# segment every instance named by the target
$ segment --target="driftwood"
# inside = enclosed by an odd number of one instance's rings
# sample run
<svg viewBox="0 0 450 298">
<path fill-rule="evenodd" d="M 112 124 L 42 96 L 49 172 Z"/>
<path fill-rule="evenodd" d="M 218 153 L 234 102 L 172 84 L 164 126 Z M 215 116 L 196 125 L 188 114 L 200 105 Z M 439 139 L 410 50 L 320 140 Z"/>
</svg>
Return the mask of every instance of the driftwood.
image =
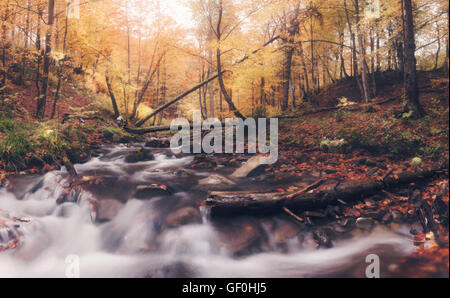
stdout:
<svg viewBox="0 0 450 298">
<path fill-rule="evenodd" d="M 413 172 L 404 172 L 384 178 L 386 179 L 357 181 L 349 181 L 327 186 L 323 189 L 303 193 L 301 192 L 296 195 L 277 193 L 224 192 L 210 192 L 205 202 L 211 212 L 211 216 L 229 216 L 249 214 L 264 215 L 281 212 L 285 209 L 296 211 L 301 211 L 321 208 L 341 202 L 349 202 L 357 200 L 385 189 L 423 179 L 429 178 L 437 174 L 448 171 L 448 169 L 440 168 L 436 168 Z"/>
</svg>

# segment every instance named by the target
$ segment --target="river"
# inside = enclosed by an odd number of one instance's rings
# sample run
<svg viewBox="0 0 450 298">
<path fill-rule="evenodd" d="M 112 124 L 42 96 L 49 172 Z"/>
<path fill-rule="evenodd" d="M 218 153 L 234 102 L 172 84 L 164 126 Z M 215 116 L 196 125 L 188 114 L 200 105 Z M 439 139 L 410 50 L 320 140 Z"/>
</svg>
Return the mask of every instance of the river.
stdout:
<svg viewBox="0 0 450 298">
<path fill-rule="evenodd" d="M 219 174 L 227 175 L 227 167 L 211 170 L 191 169 L 195 156 L 173 154 L 167 149 L 153 149 L 154 160 L 131 163 L 125 162 L 125 157 L 136 148 L 122 145 L 102 147 L 100 154 L 84 164 L 74 165 L 80 177 L 86 177 L 86 186 L 70 189 L 70 180 L 64 168 L 41 175 L 20 176 L 13 179 L 8 187 L 0 189 L 0 244 L 6 245 L 15 239 L 18 246 L 0 251 L 0 277 L 66 277 L 68 265 L 74 257 L 79 261 L 79 276 L 84 277 L 338 277 L 365 277 L 367 254 L 377 254 L 381 259 L 382 276 L 392 276 L 391 269 L 398 267 L 397 260 L 415 250 L 408 226 L 398 226 L 394 232 L 391 227 L 380 225 L 368 233 L 356 230 L 334 239 L 332 248 L 317 247 L 317 242 L 313 241 L 312 228 L 297 224 L 287 215 L 259 218 L 242 217 L 212 220 L 202 204 L 206 194 L 206 189 L 197 186 L 198 181 Z M 170 193 L 148 199 L 134 199 L 133 194 L 137 185 L 162 184 L 170 186 Z M 262 181 L 243 179 L 232 186 L 238 189 L 259 189 L 270 186 Z M 98 204 L 101 200 L 107 204 L 106 219 L 99 220 Z M 184 224 L 174 224 L 180 216 L 185 218 Z M 185 214 L 177 216 L 173 212 L 184 208 Z M 172 221 L 167 220 L 172 212 Z"/>
</svg>

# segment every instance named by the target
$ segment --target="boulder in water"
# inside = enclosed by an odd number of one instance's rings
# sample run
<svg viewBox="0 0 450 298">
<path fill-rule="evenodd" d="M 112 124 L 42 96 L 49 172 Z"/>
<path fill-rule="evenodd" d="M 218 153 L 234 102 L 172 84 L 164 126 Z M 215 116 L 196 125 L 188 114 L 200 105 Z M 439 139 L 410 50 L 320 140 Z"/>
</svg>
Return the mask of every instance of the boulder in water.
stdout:
<svg viewBox="0 0 450 298">
<path fill-rule="evenodd" d="M 154 160 L 154 157 L 150 150 L 142 148 L 136 148 L 136 149 L 125 157 L 125 162 L 128 163 L 136 163 L 144 161 L 149 161 Z"/>
<path fill-rule="evenodd" d="M 153 184 L 149 185 L 141 185 L 137 186 L 132 196 L 133 197 L 137 199 L 150 199 L 156 197 L 163 196 L 167 196 L 172 194 L 172 190 L 167 186 L 163 184 Z"/>
<path fill-rule="evenodd" d="M 191 207 L 185 207 L 180 209 L 179 209 L 168 214 L 165 220 L 165 222 L 166 226 L 171 227 L 175 227 L 183 225 L 191 224 L 200 223 L 202 222 L 200 213 L 197 208 Z"/>
<path fill-rule="evenodd" d="M 371 230 L 374 225 L 374 222 L 372 218 L 364 217 L 359 217 L 356 221 L 356 226 L 362 230 Z"/>
<path fill-rule="evenodd" d="M 275 229 L 274 234 L 274 239 L 275 243 L 280 244 L 282 244 L 295 237 L 300 233 L 301 229 L 300 225 L 288 222 L 287 222 Z"/>
<path fill-rule="evenodd" d="M 329 230 L 320 228 L 314 231 L 313 234 L 314 239 L 318 242 L 319 246 L 320 247 L 329 248 L 333 247 L 333 245 L 331 239 L 331 234 Z"/>
<path fill-rule="evenodd" d="M 166 138 L 159 139 L 157 138 L 152 138 L 145 143 L 145 147 L 156 148 L 169 148 L 170 146 L 170 139 Z"/>
<path fill-rule="evenodd" d="M 223 247 L 233 255 L 238 256 L 247 255 L 256 252 L 260 251 L 262 246 L 265 242 L 265 235 L 263 230 L 259 224 L 255 221 L 241 221 L 237 220 L 218 228 L 217 229 L 219 233 L 220 245 Z"/>
<path fill-rule="evenodd" d="M 252 157 L 233 173 L 231 176 L 235 178 L 239 178 L 254 177 L 259 175 L 262 174 L 267 167 L 267 164 L 263 164 L 262 162 L 263 158 L 261 155 L 256 155 Z"/>
<path fill-rule="evenodd" d="M 212 175 L 198 181 L 198 185 L 196 187 L 197 189 L 218 190 L 226 190 L 232 188 L 235 184 L 233 181 L 221 175 L 216 174 L 212 174 Z"/>
<path fill-rule="evenodd" d="M 214 168 L 217 166 L 217 162 L 207 155 L 202 154 L 200 155 L 196 155 L 194 158 L 194 163 L 192 166 L 192 168 L 199 169 L 209 169 Z"/>
</svg>

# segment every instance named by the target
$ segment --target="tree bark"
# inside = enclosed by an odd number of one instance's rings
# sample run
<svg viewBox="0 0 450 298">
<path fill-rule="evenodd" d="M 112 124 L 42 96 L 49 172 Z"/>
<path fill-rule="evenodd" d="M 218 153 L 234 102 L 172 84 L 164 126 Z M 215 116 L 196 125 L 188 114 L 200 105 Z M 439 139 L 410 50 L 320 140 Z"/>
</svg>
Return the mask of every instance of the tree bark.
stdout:
<svg viewBox="0 0 450 298">
<path fill-rule="evenodd" d="M 110 97 L 114 112 L 114 118 L 116 119 L 120 116 L 120 112 L 119 112 L 116 99 L 114 94 L 108 74 L 106 74 L 105 77 L 105 79 Z"/>
<path fill-rule="evenodd" d="M 414 118 L 420 118 L 424 116 L 424 111 L 419 101 L 419 92 L 418 88 L 416 68 L 415 47 L 414 24 L 412 8 L 412 0 L 402 0 L 403 4 L 404 32 L 404 54 L 405 58 L 404 81 L 404 97 L 406 102 L 405 107 L 405 112 L 412 112 Z"/>
<path fill-rule="evenodd" d="M 219 85 L 225 101 L 228 103 L 230 110 L 234 113 L 236 117 L 241 118 L 245 118 L 236 107 L 233 102 L 231 97 L 228 93 L 225 86 L 223 78 L 223 74 L 221 62 L 221 51 L 220 47 L 221 37 L 221 25 L 223 13 L 223 4 L 222 0 L 219 0 L 219 13 L 216 32 L 218 41 L 218 46 L 216 50 L 216 57 L 218 77 Z"/>
<path fill-rule="evenodd" d="M 54 18 L 55 0 L 49 0 L 48 5 L 48 18 L 47 27 L 48 25 L 45 41 L 45 46 L 44 59 L 42 79 L 42 87 L 41 94 L 37 101 L 37 105 L 36 118 L 40 120 L 43 120 L 45 116 L 45 111 L 47 99 L 48 87 L 50 67 L 50 61 L 51 57 L 50 56 L 52 48 L 51 47 L 52 37 L 52 33 L 54 22 Z"/>
<path fill-rule="evenodd" d="M 359 53 L 361 69 L 362 85 L 363 89 L 363 93 L 364 103 L 368 103 L 371 96 L 370 96 L 368 76 L 368 69 L 365 57 L 365 47 L 363 41 L 362 33 L 361 30 L 360 19 L 359 0 L 354 1 L 355 5 L 355 9 L 356 27 L 359 50 Z"/>
<path fill-rule="evenodd" d="M 53 119 L 55 115 L 57 103 L 59 97 L 62 81 L 63 72 L 64 62 L 60 61 L 58 61 L 58 78 L 57 87 L 55 93 L 52 110 L 51 114 L 50 119 Z M 62 52 L 64 56 L 66 51 L 66 47 L 68 28 L 68 15 L 66 12 L 65 21 L 65 26 L 63 40 L 63 48 Z M 68 2 L 66 7 L 66 11 L 67 13 L 70 3 L 71 2 Z M 64 61 L 65 57 L 63 57 Z"/>
</svg>

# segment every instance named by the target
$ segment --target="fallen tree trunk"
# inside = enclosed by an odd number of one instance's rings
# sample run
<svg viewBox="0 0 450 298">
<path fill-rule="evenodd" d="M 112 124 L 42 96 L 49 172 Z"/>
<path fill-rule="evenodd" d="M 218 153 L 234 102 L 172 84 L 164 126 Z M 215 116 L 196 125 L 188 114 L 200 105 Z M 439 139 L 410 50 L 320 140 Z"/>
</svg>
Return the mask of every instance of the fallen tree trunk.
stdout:
<svg viewBox="0 0 450 298">
<path fill-rule="evenodd" d="M 207 84 L 219 77 L 221 75 L 228 71 L 227 69 L 223 69 L 214 75 L 190 89 L 185 92 L 174 99 L 159 107 L 152 113 L 136 123 L 136 126 L 139 127 L 141 126 L 150 119 L 165 109 L 170 106 Z M 268 45 L 279 39 L 279 36 L 275 36 L 267 42 L 260 48 L 253 51 L 252 54 L 255 54 Z M 247 55 L 233 65 L 234 66 L 239 64 L 249 59 L 250 57 Z"/>
<path fill-rule="evenodd" d="M 124 127 L 125 131 L 129 132 L 129 133 L 141 135 L 149 133 L 167 131 L 177 131 L 181 129 L 179 125 L 174 129 L 171 128 L 171 126 L 151 126 L 153 127 L 144 128 L 140 129 Z M 191 122 L 190 126 L 190 130 L 197 129 L 201 131 L 206 131 L 204 130 L 203 130 L 201 125 L 197 126 L 194 126 Z M 225 122 L 219 122 L 222 127 L 223 130 L 225 127 Z"/>
<path fill-rule="evenodd" d="M 139 127 L 141 126 L 150 119 L 168 107 L 172 105 L 185 97 L 190 94 L 194 92 L 203 86 L 207 84 L 216 79 L 219 75 L 218 73 L 190 89 L 186 91 L 172 100 L 161 106 L 144 118 L 136 123 L 136 126 Z M 223 73 L 227 70 L 223 70 L 222 73 Z"/>
<path fill-rule="evenodd" d="M 412 172 L 403 172 L 381 180 L 350 181 L 327 186 L 323 189 L 299 194 L 293 196 L 280 193 L 260 193 L 238 192 L 210 192 L 205 202 L 211 212 L 211 216 L 230 216 L 251 214 L 260 215 L 267 215 L 282 212 L 284 207 L 294 211 L 300 211 L 323 208 L 329 205 L 336 204 L 340 201 L 349 202 L 357 200 L 375 193 L 382 190 L 422 179 L 426 179 L 443 172 L 448 171 L 448 169 L 438 168 Z"/>
</svg>

